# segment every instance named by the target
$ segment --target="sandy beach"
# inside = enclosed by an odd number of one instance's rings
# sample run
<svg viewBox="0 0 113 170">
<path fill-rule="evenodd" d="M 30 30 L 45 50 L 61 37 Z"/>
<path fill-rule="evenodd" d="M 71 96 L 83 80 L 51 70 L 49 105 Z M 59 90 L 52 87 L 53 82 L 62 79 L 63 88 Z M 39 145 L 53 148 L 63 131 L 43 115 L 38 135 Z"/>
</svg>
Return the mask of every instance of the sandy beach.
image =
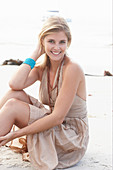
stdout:
<svg viewBox="0 0 113 170">
<path fill-rule="evenodd" d="M 87 98 L 88 120 L 89 118 L 89 136 L 90 136 L 88 148 L 86 153 L 82 160 L 76 165 L 70 168 L 67 168 L 67 170 L 111 170 L 112 168 L 112 77 L 104 77 L 86 76 Z M 28 162 L 24 162 L 23 163 L 21 154 L 14 153 L 13 151 L 6 147 L 1 147 L 0 150 L 0 170 L 18 170 L 23 169 L 28 170 L 32 170 L 31 164 Z M 0 66 L 0 100 L 4 94 L 8 89 L 9 88 L 8 83 L 9 80 L 11 76 L 18 67 L 19 66 Z M 37 81 L 34 85 L 26 89 L 25 91 L 31 95 L 38 98 L 38 90 L 39 84 Z"/>
<path fill-rule="evenodd" d="M 105 70 L 109 70 L 113 75 L 113 68 L 112 49 L 113 45 L 112 38 L 112 1 L 108 0 L 88 0 L 84 1 L 64 0 L 43 0 L 39 1 L 35 0 L 16 0 L 0 0 L 0 100 L 9 89 L 8 82 L 10 78 L 16 69 L 18 69 L 18 66 L 1 66 L 4 60 L 15 59 L 19 59 L 23 61 L 28 57 L 30 57 L 37 45 L 38 35 L 40 33 L 43 23 L 42 19 L 50 16 L 51 12 L 49 11 L 59 11 L 59 15 L 65 18 L 71 19 L 71 22 L 68 22 L 70 28 L 72 33 L 72 42 L 70 47 L 67 51 L 70 58 L 81 66 L 85 74 L 99 75 L 101 76 L 85 76 L 86 80 L 87 96 L 87 105 L 89 125 L 89 142 L 88 146 L 87 151 L 82 160 L 76 165 L 65 170 L 112 170 L 112 121 L 113 101 L 112 99 L 113 93 L 112 89 L 113 77 L 103 76 Z M 15 153 L 7 147 L 0 147 L 0 170 L 33 170 L 31 163 L 22 161 L 22 155 Z M 39 82 L 36 82 L 34 85 L 25 89 L 26 92 L 34 97 L 38 98 L 38 94 Z"/>
</svg>

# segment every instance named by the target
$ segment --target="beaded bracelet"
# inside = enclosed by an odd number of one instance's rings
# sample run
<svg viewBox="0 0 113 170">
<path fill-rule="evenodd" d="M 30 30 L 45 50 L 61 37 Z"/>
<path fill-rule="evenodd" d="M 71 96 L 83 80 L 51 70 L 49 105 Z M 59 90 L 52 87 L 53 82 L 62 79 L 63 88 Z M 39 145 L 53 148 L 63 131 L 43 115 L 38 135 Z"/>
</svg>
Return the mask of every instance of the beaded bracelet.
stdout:
<svg viewBox="0 0 113 170">
<path fill-rule="evenodd" d="M 28 64 L 31 68 L 32 70 L 34 67 L 36 62 L 34 62 L 36 61 L 31 58 L 27 58 L 23 63 L 24 64 Z"/>
</svg>

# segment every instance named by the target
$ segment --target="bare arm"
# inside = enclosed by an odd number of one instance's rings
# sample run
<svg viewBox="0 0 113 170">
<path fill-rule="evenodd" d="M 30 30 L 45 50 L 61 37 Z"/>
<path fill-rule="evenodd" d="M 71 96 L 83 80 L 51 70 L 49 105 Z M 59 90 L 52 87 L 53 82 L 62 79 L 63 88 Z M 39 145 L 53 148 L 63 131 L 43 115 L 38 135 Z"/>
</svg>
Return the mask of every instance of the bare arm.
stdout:
<svg viewBox="0 0 113 170">
<path fill-rule="evenodd" d="M 37 80 L 39 80 L 39 70 L 38 66 L 37 68 L 34 68 L 31 70 L 30 66 L 26 64 L 22 64 L 19 68 L 15 74 L 14 74 L 9 82 L 9 86 L 14 90 L 21 90 L 29 86 L 35 82 Z M 38 45 L 36 50 L 34 52 L 30 58 L 34 59 L 35 61 L 44 53 L 40 50 L 40 46 Z"/>
<path fill-rule="evenodd" d="M 41 132 L 51 128 L 58 125 L 62 123 L 72 104 L 80 82 L 81 82 L 81 73 L 82 75 L 80 68 L 75 68 L 75 66 L 74 65 L 70 65 L 65 72 L 65 77 L 63 81 L 63 83 L 56 101 L 54 109 L 52 113 L 53 114 L 51 114 L 40 119 L 36 121 L 30 125 L 24 128 L 23 128 L 16 132 L 16 137 L 18 137 L 24 135 L 32 134 Z M 70 76 L 71 74 L 71 78 Z"/>
<path fill-rule="evenodd" d="M 60 125 L 63 121 L 71 106 L 73 102 L 73 100 L 77 91 L 82 80 L 83 74 L 81 70 L 78 66 L 76 68 L 74 64 L 71 65 L 69 65 L 65 72 L 64 77 L 63 83 L 56 101 L 54 109 L 52 113 L 52 114 L 46 116 L 38 120 L 27 126 L 12 133 L 12 132 L 8 134 L 4 137 L 0 137 L 1 145 L 8 142 L 9 141 L 16 138 L 20 137 L 24 135 L 34 134 L 37 133 L 42 132 L 51 128 L 55 126 Z"/>
</svg>

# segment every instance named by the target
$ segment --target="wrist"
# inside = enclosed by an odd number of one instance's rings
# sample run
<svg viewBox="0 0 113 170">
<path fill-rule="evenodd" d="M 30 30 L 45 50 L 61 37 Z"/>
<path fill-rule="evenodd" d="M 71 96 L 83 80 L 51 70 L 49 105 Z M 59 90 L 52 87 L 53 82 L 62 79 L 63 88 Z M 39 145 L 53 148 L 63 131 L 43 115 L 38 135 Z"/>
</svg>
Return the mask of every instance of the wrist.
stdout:
<svg viewBox="0 0 113 170">
<path fill-rule="evenodd" d="M 38 47 L 33 53 L 31 57 L 29 57 L 36 61 L 40 56 L 40 53 Z"/>
<path fill-rule="evenodd" d="M 18 131 L 13 131 L 9 133 L 12 135 L 12 139 L 10 140 L 13 140 L 17 138 L 18 138 L 18 136 L 16 132 Z"/>
<path fill-rule="evenodd" d="M 28 58 L 22 63 L 25 64 L 26 64 L 30 66 L 31 68 L 32 69 L 33 69 L 36 63 L 34 59 L 30 58 Z"/>
<path fill-rule="evenodd" d="M 13 132 L 14 134 L 14 139 L 17 138 L 24 136 L 26 134 L 24 134 L 22 129 L 19 129 Z"/>
</svg>

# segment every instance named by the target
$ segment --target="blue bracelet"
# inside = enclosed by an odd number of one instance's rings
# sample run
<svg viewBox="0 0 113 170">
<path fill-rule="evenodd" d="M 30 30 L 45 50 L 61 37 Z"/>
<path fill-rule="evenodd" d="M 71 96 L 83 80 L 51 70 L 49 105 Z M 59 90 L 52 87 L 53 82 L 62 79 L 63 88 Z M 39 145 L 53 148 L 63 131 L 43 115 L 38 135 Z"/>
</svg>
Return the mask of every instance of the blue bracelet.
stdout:
<svg viewBox="0 0 113 170">
<path fill-rule="evenodd" d="M 36 62 L 34 62 L 36 61 L 31 58 L 27 58 L 23 63 L 24 64 L 28 64 L 31 68 L 32 70 L 34 67 Z"/>
</svg>

